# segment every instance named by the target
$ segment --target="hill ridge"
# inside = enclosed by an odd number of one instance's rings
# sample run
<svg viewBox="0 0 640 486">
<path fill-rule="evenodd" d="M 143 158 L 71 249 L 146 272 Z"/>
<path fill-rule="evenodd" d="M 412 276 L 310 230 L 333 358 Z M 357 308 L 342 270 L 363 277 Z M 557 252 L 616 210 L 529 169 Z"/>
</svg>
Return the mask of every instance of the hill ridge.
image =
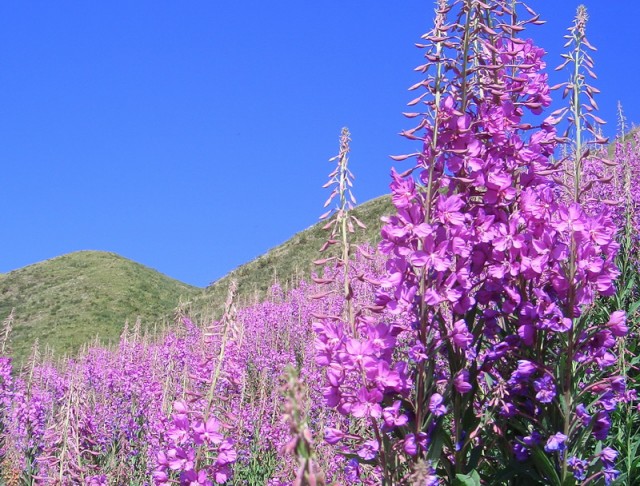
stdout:
<svg viewBox="0 0 640 486">
<path fill-rule="evenodd" d="M 283 243 L 232 270 L 205 288 L 192 286 L 112 251 L 96 250 L 80 250 L 46 259 L 0 275 L 0 320 L 8 316 L 12 308 L 16 308 L 12 338 L 13 354 L 20 362 L 27 356 L 37 336 L 42 345 L 52 346 L 58 355 L 77 352 L 83 344 L 93 341 L 98 334 L 103 344 L 115 343 L 120 336 L 126 320 L 133 321 L 141 315 L 144 327 L 152 329 L 171 320 L 178 305 L 196 321 L 206 323 L 220 318 L 229 283 L 233 278 L 238 284 L 238 305 L 248 304 L 259 300 L 267 294 L 276 277 L 284 286 L 293 285 L 302 279 L 308 279 L 314 267 L 312 262 L 320 256 L 319 250 L 329 234 L 321 228 L 326 223 L 321 221 L 297 233 Z M 390 196 L 380 196 L 357 206 L 352 212 L 367 225 L 367 230 L 356 232 L 354 243 L 376 243 L 379 238 L 382 215 L 391 212 Z"/>
<path fill-rule="evenodd" d="M 12 334 L 13 355 L 20 360 L 25 357 L 37 337 L 44 346 L 52 346 L 58 354 L 75 352 L 85 343 L 99 335 L 104 343 L 113 342 L 118 338 L 126 320 L 135 320 L 139 315 L 146 325 L 156 324 L 172 312 L 182 296 L 190 298 L 203 290 L 167 276 L 158 271 L 113 252 L 90 250 L 81 250 L 47 259 L 12 271 L 0 277 L 0 317 L 5 318 L 15 308 L 15 316 Z"/>
</svg>

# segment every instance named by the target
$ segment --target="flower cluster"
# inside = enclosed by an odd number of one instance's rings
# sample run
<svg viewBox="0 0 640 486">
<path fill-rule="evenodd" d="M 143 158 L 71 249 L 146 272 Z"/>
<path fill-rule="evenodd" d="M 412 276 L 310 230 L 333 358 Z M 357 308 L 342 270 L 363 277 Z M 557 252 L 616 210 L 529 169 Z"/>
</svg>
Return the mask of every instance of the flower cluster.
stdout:
<svg viewBox="0 0 640 486">
<path fill-rule="evenodd" d="M 220 484 L 225 483 L 230 477 L 232 473 L 231 467 L 237 456 L 231 440 L 224 437 L 220 432 L 221 427 L 219 421 L 213 417 L 207 419 L 198 412 L 190 412 L 188 405 L 185 401 L 176 401 L 173 406 L 170 424 L 166 434 L 168 441 L 166 453 L 163 449 L 157 453 L 158 468 L 152 473 L 157 485 L 171 485 L 170 471 L 178 472 L 180 484 L 189 485 L 206 485 L 211 486 L 214 482 Z"/>
<path fill-rule="evenodd" d="M 387 277 L 382 278 L 375 304 L 394 316 L 394 322 L 362 317 L 354 333 L 340 323 L 317 324 L 319 363 L 326 367 L 326 403 L 352 419 L 365 419 L 369 438 L 351 451 L 362 466 L 373 463 L 383 482 L 405 482 L 420 460 L 437 459 L 438 473 L 451 481 L 478 465 L 498 471 L 512 458 L 531 461 L 548 482 L 552 479 L 534 450 L 544 450 L 564 476 L 570 452 L 576 465 L 585 444 L 606 439 L 610 426 L 609 415 L 624 394 L 624 379 L 614 373 L 616 340 L 627 334 L 622 310 L 608 317 L 589 312 L 597 298 L 613 295 L 618 274 L 616 228 L 608 214 L 587 212 L 576 190 L 576 198 L 561 197 L 552 156 L 561 139 L 555 131 L 564 110 L 549 115 L 536 126 L 525 120 L 542 114 L 551 101 L 542 49 L 518 36 L 526 24 L 539 24 L 537 15 L 523 21 L 503 2 L 440 2 L 433 31 L 426 35 L 427 63 L 418 69 L 432 74 L 413 87 L 427 90 L 409 105 L 425 104 L 428 112 L 405 114 L 423 121 L 404 135 L 423 144 L 419 153 L 394 159 L 416 158 L 417 165 L 401 174 L 392 171 L 391 191 L 396 213 L 386 219 L 379 250 L 386 256 Z M 334 442 L 355 437 L 350 431 L 332 430 L 327 439 Z M 577 147 L 576 166 L 582 163 L 582 147 Z M 493 456 L 496 446 L 505 453 L 502 459 Z M 584 429 L 591 431 L 591 441 L 585 439 Z M 572 186 L 583 188 L 579 179 Z"/>
</svg>

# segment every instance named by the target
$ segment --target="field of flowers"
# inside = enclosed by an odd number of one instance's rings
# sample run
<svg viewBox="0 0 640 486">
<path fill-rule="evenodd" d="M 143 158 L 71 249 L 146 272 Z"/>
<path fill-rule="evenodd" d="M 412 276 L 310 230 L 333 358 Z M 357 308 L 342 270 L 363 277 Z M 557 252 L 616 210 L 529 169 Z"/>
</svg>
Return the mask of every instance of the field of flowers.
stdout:
<svg viewBox="0 0 640 486">
<path fill-rule="evenodd" d="M 569 30 L 562 67 L 570 74 L 567 82 L 550 88 L 543 51 L 529 37 L 543 20 L 519 0 L 440 0 L 432 30 L 421 37 L 425 63 L 417 68 L 425 79 L 410 88 L 418 93 L 406 116 L 417 124 L 402 134 L 416 146 L 412 154 L 394 157 L 403 172 L 391 171 L 391 195 L 396 211 L 386 219 L 379 248 L 357 247 L 350 242 L 362 223 L 352 215 L 352 176 L 348 167 L 350 133 L 343 128 L 334 170 L 328 177 L 327 241 L 318 255 L 316 275 L 288 291 L 275 284 L 265 301 L 237 309 L 234 285 L 230 287 L 224 314 L 218 321 L 197 323 L 178 310 L 174 327 L 154 339 L 142 336 L 139 327 L 127 328 L 114 350 L 96 346 L 63 363 L 40 357 L 36 350 L 24 369 L 14 369 L 7 353 L 10 319 L 6 321 L 0 344 L 0 485 L 201 485 L 224 484 L 281 485 L 363 484 L 372 485 L 640 485 L 640 409 L 638 403 L 638 273 L 640 216 L 640 134 L 627 130 L 621 109 L 619 137 L 610 146 L 601 135 L 590 43 L 586 36 L 587 12 L 581 6 Z M 566 107 L 547 113 L 556 93 Z"/>
</svg>

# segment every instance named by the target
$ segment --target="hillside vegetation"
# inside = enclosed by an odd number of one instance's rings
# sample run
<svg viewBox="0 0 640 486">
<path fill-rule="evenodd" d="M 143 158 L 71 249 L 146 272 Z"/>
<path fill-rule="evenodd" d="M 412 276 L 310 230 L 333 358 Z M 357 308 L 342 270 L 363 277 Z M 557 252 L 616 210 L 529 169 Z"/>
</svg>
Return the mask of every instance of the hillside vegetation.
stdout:
<svg viewBox="0 0 640 486">
<path fill-rule="evenodd" d="M 144 328 L 160 325 L 165 317 L 170 316 L 180 299 L 190 299 L 203 291 L 170 278 L 152 269 L 112 253 L 93 251 L 80 251 L 34 264 L 0 276 L 0 315 L 7 316 L 15 308 L 15 318 L 11 335 L 12 354 L 20 361 L 26 356 L 37 337 L 41 349 L 49 347 L 58 355 L 72 353 L 98 336 L 101 342 L 108 343 L 118 338 L 127 319 L 132 325 L 139 316 Z"/>
<path fill-rule="evenodd" d="M 102 344 L 113 343 L 120 335 L 127 320 L 132 325 L 139 316 L 144 332 L 155 332 L 173 319 L 175 309 L 180 305 L 194 318 L 204 322 L 220 317 L 230 280 L 235 279 L 238 284 L 238 303 L 260 301 L 275 280 L 285 287 L 302 279 L 307 279 L 313 270 L 312 260 L 320 258 L 319 249 L 327 238 L 326 232 L 322 230 L 323 223 L 319 223 L 299 233 L 259 258 L 239 267 L 205 289 L 194 287 L 168 277 L 154 270 L 113 253 L 94 251 L 76 252 L 24 267 L 0 276 L 0 317 L 5 318 L 15 307 L 15 318 L 11 335 L 11 353 L 20 363 L 28 356 L 37 337 L 40 351 L 48 347 L 58 356 L 75 353 L 84 345 L 98 338 Z M 391 205 L 389 197 L 379 197 L 355 208 L 354 214 L 367 225 L 367 231 L 357 231 L 357 242 L 378 243 L 381 225 L 380 216 L 390 212 Z"/>
</svg>

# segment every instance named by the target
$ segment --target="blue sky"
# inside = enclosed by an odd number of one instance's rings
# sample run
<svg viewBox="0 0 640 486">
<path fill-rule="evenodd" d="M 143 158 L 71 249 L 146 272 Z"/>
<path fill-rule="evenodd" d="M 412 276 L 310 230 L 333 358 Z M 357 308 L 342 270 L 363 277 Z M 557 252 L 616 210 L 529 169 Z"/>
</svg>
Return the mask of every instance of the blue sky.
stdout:
<svg viewBox="0 0 640 486">
<path fill-rule="evenodd" d="M 3 244 L 0 273 L 73 251 L 87 249 L 113 251 L 191 284 L 204 286 L 316 222 L 327 194 L 321 189 L 332 166 L 326 160 L 337 153 L 340 128 L 346 124 L 352 132 L 351 170 L 356 174 L 355 195 L 362 202 L 387 192 L 391 162 L 387 155 L 412 151 L 413 147 L 396 134 L 412 124 L 400 115 L 411 96 L 405 89 L 419 80 L 413 69 L 423 58 L 413 44 L 432 24 L 433 1 L 372 2 L 327 0 L 320 2 L 281 0 L 275 2 L 147 1 L 73 2 L 5 2 L 0 5 L 0 158 L 2 165 L 0 225 Z M 640 122 L 640 97 L 636 94 L 640 71 L 637 55 L 640 39 L 634 20 L 640 18 L 640 1 L 585 1 L 591 15 L 587 36 L 599 49 L 595 56 L 601 116 L 609 121 L 605 134 L 614 136 L 616 104 L 620 99 L 630 121 Z M 550 69 L 560 63 L 562 38 L 579 2 L 542 0 L 529 2 L 549 23 L 528 32 L 547 52 Z M 565 81 L 567 73 L 555 74 L 551 83 Z"/>
</svg>

